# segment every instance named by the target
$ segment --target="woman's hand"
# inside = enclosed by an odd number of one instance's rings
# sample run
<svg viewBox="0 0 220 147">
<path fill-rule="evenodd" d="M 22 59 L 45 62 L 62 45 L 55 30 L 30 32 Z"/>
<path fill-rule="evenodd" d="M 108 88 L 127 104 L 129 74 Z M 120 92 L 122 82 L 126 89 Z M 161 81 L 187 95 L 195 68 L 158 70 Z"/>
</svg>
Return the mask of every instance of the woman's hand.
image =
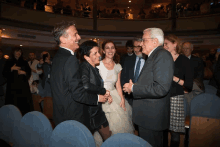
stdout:
<svg viewBox="0 0 220 147">
<path fill-rule="evenodd" d="M 179 78 L 175 76 L 173 76 L 173 81 L 177 83 L 179 80 Z"/>
<path fill-rule="evenodd" d="M 125 102 L 124 98 L 123 98 L 120 103 L 120 108 L 121 106 L 124 110 L 125 112 L 126 110 L 125 106 Z"/>
<path fill-rule="evenodd" d="M 105 96 L 108 97 L 110 96 L 110 91 L 108 90 L 106 90 Z"/>
<path fill-rule="evenodd" d="M 11 71 L 16 70 L 20 70 L 20 67 L 16 66 L 16 64 L 15 64 L 11 67 Z"/>
<path fill-rule="evenodd" d="M 111 104 L 113 100 L 111 94 L 108 98 L 108 103 Z"/>
<path fill-rule="evenodd" d="M 18 70 L 18 74 L 21 75 L 26 75 L 26 72 L 22 70 Z"/>
</svg>

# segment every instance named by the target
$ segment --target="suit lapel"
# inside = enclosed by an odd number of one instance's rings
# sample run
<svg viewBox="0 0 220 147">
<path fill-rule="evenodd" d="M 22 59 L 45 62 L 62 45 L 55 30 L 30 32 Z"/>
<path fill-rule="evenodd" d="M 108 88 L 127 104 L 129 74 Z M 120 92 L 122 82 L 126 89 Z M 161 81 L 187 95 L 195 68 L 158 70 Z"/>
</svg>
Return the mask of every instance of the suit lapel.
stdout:
<svg viewBox="0 0 220 147">
<path fill-rule="evenodd" d="M 147 66 L 150 61 L 151 63 L 152 57 L 153 59 L 156 54 L 161 48 L 161 46 L 158 47 L 151 53 L 150 58 L 149 56 L 147 60 L 145 60 L 145 63 L 139 75 L 138 80 L 141 75 L 143 71 Z"/>
</svg>

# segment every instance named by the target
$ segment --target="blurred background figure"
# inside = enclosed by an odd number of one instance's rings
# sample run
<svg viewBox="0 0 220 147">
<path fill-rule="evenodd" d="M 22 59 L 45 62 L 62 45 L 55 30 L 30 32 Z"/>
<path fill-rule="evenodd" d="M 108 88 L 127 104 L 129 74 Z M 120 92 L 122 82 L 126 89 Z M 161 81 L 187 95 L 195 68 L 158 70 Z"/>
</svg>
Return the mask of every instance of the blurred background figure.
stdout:
<svg viewBox="0 0 220 147">
<path fill-rule="evenodd" d="M 184 42 L 182 45 L 182 51 L 185 56 L 189 58 L 192 71 L 193 75 L 193 79 L 197 79 L 201 81 L 202 82 L 203 82 L 204 74 L 204 65 L 202 59 L 199 58 L 193 55 L 192 56 L 193 48 L 193 44 L 189 42 Z"/>
<path fill-rule="evenodd" d="M 0 107 L 2 107 L 5 103 L 5 99 L 6 85 L 6 79 L 2 74 L 4 66 L 6 60 L 4 59 L 2 50 L 0 48 Z"/>
<path fill-rule="evenodd" d="M 17 106 L 23 115 L 31 111 L 33 111 L 33 103 L 29 85 L 28 81 L 31 75 L 31 70 L 28 64 L 28 62 L 23 59 L 23 53 L 21 48 L 17 47 L 15 47 L 12 52 L 12 58 L 6 61 L 3 71 L 3 76 L 7 78 L 7 84 L 6 95 L 5 104 L 11 104 Z"/>
<path fill-rule="evenodd" d="M 33 80 L 33 81 L 38 80 L 39 80 L 39 75 L 42 74 L 42 70 L 38 70 L 37 68 L 37 64 L 40 62 L 37 60 L 36 61 L 36 57 L 35 53 L 31 52 L 30 54 L 29 52 L 29 59 L 28 63 L 31 69 L 32 73 L 31 73 Z"/>
<path fill-rule="evenodd" d="M 85 4 L 83 8 L 84 13 L 84 17 L 89 17 L 89 15 L 91 11 L 91 9 L 87 2 L 85 2 Z"/>
<path fill-rule="evenodd" d="M 127 53 L 121 56 L 120 61 L 121 66 L 123 67 L 125 58 L 128 57 L 130 57 L 135 56 L 133 52 L 134 51 L 133 48 L 133 40 L 128 40 L 126 43 L 126 47 Z"/>
<path fill-rule="evenodd" d="M 42 74 L 41 78 L 39 82 L 40 85 L 37 87 L 42 86 L 43 92 L 44 90 L 43 94 L 44 92 L 44 97 L 48 96 L 51 97 L 51 92 L 50 79 L 50 75 L 52 62 L 50 56 L 51 55 L 47 52 L 45 51 L 41 53 L 41 57 L 42 57 L 40 60 L 38 66 L 37 64 L 38 69 L 37 67 L 38 70 L 41 69 L 43 73 Z"/>
<path fill-rule="evenodd" d="M 47 0 L 36 0 L 37 4 L 36 6 L 36 10 L 45 11 L 45 5 L 47 5 Z"/>
</svg>

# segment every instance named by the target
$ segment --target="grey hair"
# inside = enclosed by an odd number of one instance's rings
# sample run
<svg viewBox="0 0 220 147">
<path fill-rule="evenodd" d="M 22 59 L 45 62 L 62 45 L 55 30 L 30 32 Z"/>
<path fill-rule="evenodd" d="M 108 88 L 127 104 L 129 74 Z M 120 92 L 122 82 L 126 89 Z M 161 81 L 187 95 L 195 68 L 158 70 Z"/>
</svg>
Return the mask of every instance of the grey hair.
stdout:
<svg viewBox="0 0 220 147">
<path fill-rule="evenodd" d="M 141 36 L 137 36 L 133 39 L 133 43 L 135 41 L 141 42 L 142 41 L 142 37 Z"/>
<path fill-rule="evenodd" d="M 144 30 L 143 33 L 148 32 L 150 32 L 150 37 L 153 38 L 157 38 L 159 43 L 159 45 L 163 45 L 164 41 L 164 34 L 162 30 L 163 29 L 157 28 L 148 28 Z"/>
<path fill-rule="evenodd" d="M 189 43 L 191 47 L 192 50 L 194 46 L 191 42 L 184 42 L 183 41 L 182 46 L 186 43 Z"/>
</svg>

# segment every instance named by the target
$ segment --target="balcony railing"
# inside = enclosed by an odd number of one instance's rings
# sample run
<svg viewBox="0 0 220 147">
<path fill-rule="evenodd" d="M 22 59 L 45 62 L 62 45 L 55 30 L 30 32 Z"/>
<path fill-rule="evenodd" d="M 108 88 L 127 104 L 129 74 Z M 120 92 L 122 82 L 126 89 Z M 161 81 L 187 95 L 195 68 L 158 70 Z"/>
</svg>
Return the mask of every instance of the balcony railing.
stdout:
<svg viewBox="0 0 220 147">
<path fill-rule="evenodd" d="M 88 30 L 93 30 L 93 26 L 92 11 L 89 12 L 89 17 L 87 18 L 83 17 L 83 11 L 71 9 L 71 11 L 68 11 L 61 9 L 59 13 L 50 5 L 44 5 L 46 11 L 36 11 L 36 3 L 33 8 L 34 9 L 29 9 L 22 7 L 2 2 L 1 3 L 1 17 L 6 19 L 19 21 L 23 22 L 43 25 L 48 26 L 54 26 L 54 24 L 63 20 L 75 20 L 77 24 L 77 29 Z M 151 19 L 155 17 L 147 19 L 136 19 L 130 20 L 111 18 L 101 18 L 97 20 L 97 31 L 116 31 L 137 32 L 142 31 L 146 28 L 151 27 L 158 27 L 166 31 L 172 31 L 172 19 L 168 18 L 163 18 Z M 193 12 L 193 17 L 189 12 L 177 15 L 179 19 L 176 19 L 176 31 L 189 30 L 204 30 L 217 29 L 220 21 L 220 13 L 215 14 L 207 13 L 201 16 L 202 15 Z M 22 3 L 21 6 L 25 6 Z M 73 13 L 67 13 L 71 12 Z M 169 18 L 169 13 L 168 16 Z"/>
</svg>

